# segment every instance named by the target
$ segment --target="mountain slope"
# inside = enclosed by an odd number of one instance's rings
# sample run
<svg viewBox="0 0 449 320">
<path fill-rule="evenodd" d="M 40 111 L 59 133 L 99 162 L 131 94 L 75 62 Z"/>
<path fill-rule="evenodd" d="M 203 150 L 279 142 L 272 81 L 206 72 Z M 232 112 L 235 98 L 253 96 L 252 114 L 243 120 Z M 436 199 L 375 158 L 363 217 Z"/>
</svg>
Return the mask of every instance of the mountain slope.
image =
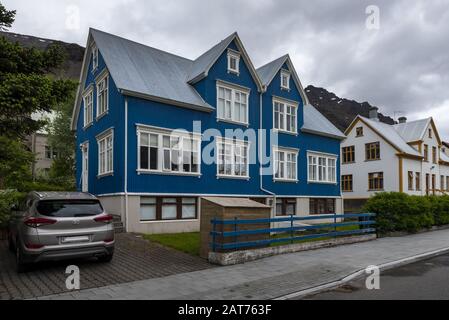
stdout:
<svg viewBox="0 0 449 320">
<path fill-rule="evenodd" d="M 358 114 L 368 116 L 371 105 L 367 102 L 360 103 L 355 101 L 339 97 L 323 88 L 316 87 L 309 85 L 305 90 L 311 104 L 313 105 L 331 121 L 336 126 L 343 132 Z M 75 80 L 79 80 L 83 58 L 85 48 L 78 45 L 50 39 L 45 39 L 27 35 L 23 35 L 7 32 L 0 32 L 0 36 L 4 36 L 11 41 L 16 41 L 23 46 L 44 49 L 51 44 L 56 43 L 65 48 L 68 55 L 68 61 L 65 62 L 60 71 L 61 75 Z M 379 113 L 379 117 L 380 121 L 390 124 L 394 124 L 394 120 Z"/>
</svg>

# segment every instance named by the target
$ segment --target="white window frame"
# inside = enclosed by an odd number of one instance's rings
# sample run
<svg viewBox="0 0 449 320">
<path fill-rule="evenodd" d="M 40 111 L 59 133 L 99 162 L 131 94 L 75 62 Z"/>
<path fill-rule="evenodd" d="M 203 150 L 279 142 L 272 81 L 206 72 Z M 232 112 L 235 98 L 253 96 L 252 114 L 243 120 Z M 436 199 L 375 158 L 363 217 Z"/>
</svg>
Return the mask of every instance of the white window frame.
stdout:
<svg viewBox="0 0 449 320">
<path fill-rule="evenodd" d="M 107 176 L 108 175 L 112 175 L 114 171 L 114 132 L 113 128 L 111 128 L 102 133 L 96 137 L 97 141 L 98 155 L 98 164 L 97 173 L 98 171 L 97 177 Z M 104 166 L 102 165 L 103 155 L 104 157 Z M 110 148 L 108 145 L 108 141 L 110 138 Z M 102 147 L 102 143 L 104 143 L 104 150 Z"/>
<path fill-rule="evenodd" d="M 281 86 L 282 89 L 290 90 L 290 79 L 291 75 L 289 71 L 285 70 L 281 70 L 280 74 Z M 287 83 L 288 84 L 284 85 L 283 80 L 285 76 L 286 78 Z"/>
<path fill-rule="evenodd" d="M 216 146 L 215 150 L 216 156 L 216 170 L 217 178 L 221 178 L 244 179 L 249 180 L 250 177 L 249 172 L 249 155 L 250 143 L 246 141 L 241 140 L 224 138 L 220 137 L 216 137 Z M 246 157 L 246 167 L 245 169 L 246 175 L 239 175 L 235 174 L 236 159 L 237 155 L 240 158 L 239 165 L 243 165 L 245 162 Z M 220 173 L 220 166 L 222 165 L 221 156 L 220 156 L 223 151 L 225 162 L 223 163 L 224 171 L 226 173 L 226 166 L 230 165 L 231 174 Z M 226 161 L 226 150 L 230 150 L 229 156 L 231 160 L 229 164 Z M 243 147 L 246 148 L 246 155 L 242 155 L 241 151 Z M 220 145 L 224 145 L 224 149 L 220 146 Z M 236 150 L 241 150 L 237 153 Z"/>
<path fill-rule="evenodd" d="M 298 157 L 299 151 L 298 149 L 278 147 L 279 146 L 273 146 L 273 180 L 275 181 L 298 182 Z M 283 164 L 282 162 L 283 168 L 284 176 L 276 177 L 277 169 L 278 165 L 276 164 L 280 161 L 278 158 L 278 153 L 284 153 L 283 159 L 284 157 Z M 294 176 L 291 178 L 289 178 L 288 166 L 289 162 L 291 169 L 294 162 Z M 294 161 L 288 161 L 289 155 Z"/>
<path fill-rule="evenodd" d="M 279 132 L 287 133 L 292 134 L 298 134 L 298 108 L 299 104 L 293 101 L 284 99 L 277 97 L 273 97 L 273 129 Z M 287 116 L 294 117 L 294 122 L 291 119 L 290 125 L 291 127 L 293 122 L 294 124 L 294 130 L 287 130 Z M 278 127 L 276 127 L 276 119 L 278 113 Z M 279 110 L 276 112 L 276 104 L 280 105 L 279 106 Z M 289 108 L 294 111 L 289 113 L 287 111 Z M 283 110 L 281 113 L 281 104 L 283 106 Z"/>
<path fill-rule="evenodd" d="M 96 89 L 97 93 L 96 98 L 97 98 L 96 105 L 96 118 L 98 119 L 107 114 L 109 110 L 109 73 L 106 72 L 96 79 Z M 106 102 L 105 105 L 104 110 L 100 110 L 100 95 L 104 92 L 106 92 L 105 95 Z M 105 81 L 107 83 L 101 91 L 100 87 L 103 83 L 103 86 Z"/>
<path fill-rule="evenodd" d="M 93 88 L 91 85 L 85 92 L 83 96 L 84 112 L 84 117 L 83 121 L 84 127 L 85 128 L 92 124 L 93 122 Z M 86 102 L 88 98 L 90 98 L 90 102 Z"/>
<path fill-rule="evenodd" d="M 216 91 L 217 97 L 216 107 L 217 113 L 217 121 L 221 121 L 244 125 L 248 126 L 249 122 L 249 103 L 250 89 L 238 86 L 234 86 L 221 81 L 217 81 Z M 243 114 L 245 118 L 242 121 L 242 113 L 241 108 L 246 104 L 246 109 Z M 238 117 L 237 118 L 236 109 L 240 104 Z M 223 90 L 224 96 L 222 97 L 219 90 Z M 231 97 L 227 98 L 226 92 L 230 92 L 230 96 Z M 243 102 L 241 98 L 244 94 L 246 98 Z M 227 107 L 229 104 L 229 117 L 227 114 Z M 223 102 L 221 105 L 221 100 Z"/>
<path fill-rule="evenodd" d="M 99 62 L 98 48 L 94 43 L 92 46 L 92 72 L 95 72 L 97 70 Z"/>
<path fill-rule="evenodd" d="M 201 135 L 196 133 L 180 132 L 174 132 L 173 130 L 143 125 L 137 125 L 137 170 L 138 174 L 144 174 L 146 173 L 191 176 L 201 176 Z M 141 134 L 148 134 L 150 140 L 150 135 L 156 135 L 158 143 L 157 148 L 157 169 L 150 169 L 150 157 L 148 160 L 148 168 L 141 168 Z M 188 171 L 184 171 L 183 155 L 184 151 L 194 153 L 196 153 L 197 170 L 196 172 Z M 172 151 L 178 151 L 178 170 L 172 170 L 171 166 L 172 162 Z M 165 168 L 164 157 L 164 151 L 166 151 L 169 150 L 170 158 L 170 168 Z M 191 150 L 184 150 L 185 143 L 183 142 L 191 139 Z M 170 137 L 170 147 L 164 147 L 164 137 Z M 178 139 L 177 149 L 171 144 L 174 139 Z M 196 148 L 192 147 L 196 143 Z"/>
<path fill-rule="evenodd" d="M 337 171 L 338 155 L 332 154 L 323 153 L 312 151 L 307 151 L 307 169 L 308 183 L 316 183 L 333 184 L 337 184 Z M 333 161 L 334 165 L 332 167 L 331 165 Z"/>
<path fill-rule="evenodd" d="M 240 61 L 240 53 L 236 51 L 232 50 L 229 49 L 227 53 L 227 69 L 228 73 L 233 73 L 239 75 L 240 73 L 239 69 Z M 234 59 L 235 59 L 236 65 L 235 63 L 236 68 L 234 70 L 232 67 L 231 60 Z"/>
</svg>

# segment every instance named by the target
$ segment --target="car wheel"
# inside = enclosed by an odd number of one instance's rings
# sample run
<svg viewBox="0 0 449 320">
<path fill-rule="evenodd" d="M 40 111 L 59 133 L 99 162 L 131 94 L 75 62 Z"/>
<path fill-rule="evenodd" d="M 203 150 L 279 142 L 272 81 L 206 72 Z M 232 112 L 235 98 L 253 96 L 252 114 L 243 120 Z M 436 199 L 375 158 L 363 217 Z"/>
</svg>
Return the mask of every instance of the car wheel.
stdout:
<svg viewBox="0 0 449 320">
<path fill-rule="evenodd" d="M 24 263 L 23 258 L 23 254 L 19 244 L 17 241 L 16 250 L 16 268 L 18 273 L 22 273 L 26 271 L 27 269 L 27 265 Z"/>
<path fill-rule="evenodd" d="M 111 262 L 112 258 L 113 258 L 113 254 L 109 254 L 102 256 L 98 257 L 99 262 L 106 263 Z"/>
</svg>

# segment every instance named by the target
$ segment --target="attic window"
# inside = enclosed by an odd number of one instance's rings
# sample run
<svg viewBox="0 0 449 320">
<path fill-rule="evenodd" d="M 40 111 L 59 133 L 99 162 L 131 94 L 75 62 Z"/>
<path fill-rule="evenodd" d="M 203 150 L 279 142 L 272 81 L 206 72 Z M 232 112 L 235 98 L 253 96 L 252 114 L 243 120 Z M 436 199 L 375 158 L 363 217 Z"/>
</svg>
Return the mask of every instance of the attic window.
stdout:
<svg viewBox="0 0 449 320">
<path fill-rule="evenodd" d="M 363 127 L 357 127 L 356 130 L 356 137 L 360 137 L 363 136 Z"/>
<path fill-rule="evenodd" d="M 429 129 L 428 131 L 428 135 L 431 140 L 432 138 L 432 129 Z"/>
<path fill-rule="evenodd" d="M 228 72 L 230 73 L 234 73 L 239 74 L 239 66 L 240 54 L 237 52 L 229 50 L 228 53 L 227 57 L 228 59 Z"/>
<path fill-rule="evenodd" d="M 289 90 L 290 88 L 290 73 L 287 71 L 283 71 L 285 70 L 281 71 L 281 88 Z"/>
<path fill-rule="evenodd" d="M 98 67 L 98 49 L 96 45 L 93 45 L 92 48 L 92 71 L 95 71 Z"/>
</svg>

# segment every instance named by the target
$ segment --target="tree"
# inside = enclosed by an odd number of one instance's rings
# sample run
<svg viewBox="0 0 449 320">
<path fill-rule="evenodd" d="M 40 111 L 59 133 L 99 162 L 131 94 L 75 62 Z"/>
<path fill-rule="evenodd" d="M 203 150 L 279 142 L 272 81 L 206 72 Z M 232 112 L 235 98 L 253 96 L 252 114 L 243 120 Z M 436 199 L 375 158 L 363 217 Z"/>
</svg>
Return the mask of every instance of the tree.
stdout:
<svg viewBox="0 0 449 320">
<path fill-rule="evenodd" d="M 73 188 L 75 184 L 75 156 L 74 152 L 76 143 L 76 140 L 74 135 L 70 128 L 73 106 L 75 97 L 75 93 L 74 91 L 71 97 L 65 104 L 63 104 L 55 110 L 56 117 L 48 124 L 48 140 L 53 149 L 58 151 L 58 157 L 54 159 L 49 174 L 51 181 L 60 185 L 64 185 L 68 188 Z"/>
<path fill-rule="evenodd" d="M 56 106 L 66 102 L 71 93 L 76 88 L 76 83 L 70 80 L 56 79 L 52 74 L 52 70 L 60 66 L 65 59 L 65 50 L 57 45 L 51 45 L 45 50 L 23 47 L 16 43 L 11 43 L 4 37 L 0 37 L 0 135 L 12 138 L 23 138 L 41 128 L 45 123 L 41 121 L 32 119 L 31 115 L 36 112 L 49 112 Z M 4 28 L 10 26 L 14 20 L 15 11 L 7 11 L 0 3 L 0 26 Z"/>
</svg>

